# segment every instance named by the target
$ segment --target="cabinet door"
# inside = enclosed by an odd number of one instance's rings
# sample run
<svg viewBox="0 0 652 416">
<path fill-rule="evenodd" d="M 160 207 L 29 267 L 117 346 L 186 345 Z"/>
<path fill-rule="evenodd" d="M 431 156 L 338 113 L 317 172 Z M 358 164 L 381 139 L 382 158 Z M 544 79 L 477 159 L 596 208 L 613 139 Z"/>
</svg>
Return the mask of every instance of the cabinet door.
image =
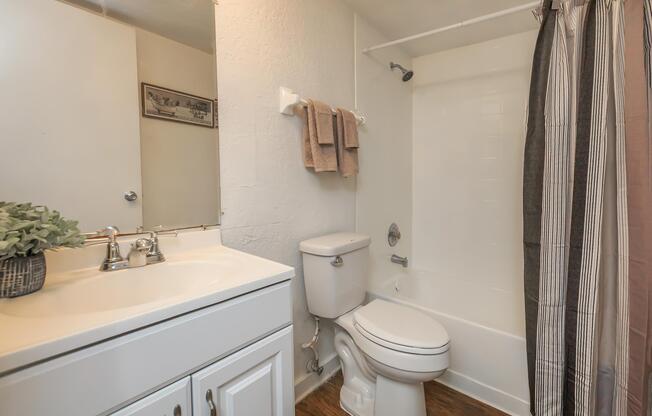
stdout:
<svg viewBox="0 0 652 416">
<path fill-rule="evenodd" d="M 112 414 L 111 416 L 191 416 L 191 390 L 190 377 L 185 378 L 154 393 Z"/>
<path fill-rule="evenodd" d="M 290 326 L 192 375 L 192 390 L 194 415 L 205 416 L 294 416 L 293 366 L 292 327 Z"/>
</svg>

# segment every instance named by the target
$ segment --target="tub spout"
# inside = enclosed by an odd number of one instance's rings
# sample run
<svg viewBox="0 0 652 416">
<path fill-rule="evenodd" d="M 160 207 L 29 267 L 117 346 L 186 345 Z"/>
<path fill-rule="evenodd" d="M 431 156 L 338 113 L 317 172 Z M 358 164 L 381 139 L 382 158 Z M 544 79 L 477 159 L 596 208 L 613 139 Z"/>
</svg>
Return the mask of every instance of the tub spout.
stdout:
<svg viewBox="0 0 652 416">
<path fill-rule="evenodd" d="M 405 268 L 409 267 L 408 266 L 408 259 L 407 257 L 403 257 L 396 255 L 392 255 L 391 258 L 391 262 L 394 263 L 402 265 Z"/>
</svg>

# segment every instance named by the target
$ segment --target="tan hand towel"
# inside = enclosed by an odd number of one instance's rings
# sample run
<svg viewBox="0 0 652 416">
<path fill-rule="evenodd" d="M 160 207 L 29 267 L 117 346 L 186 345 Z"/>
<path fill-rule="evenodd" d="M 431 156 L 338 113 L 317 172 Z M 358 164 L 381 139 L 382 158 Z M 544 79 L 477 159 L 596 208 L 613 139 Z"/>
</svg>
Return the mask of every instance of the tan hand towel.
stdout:
<svg viewBox="0 0 652 416">
<path fill-rule="evenodd" d="M 336 148 L 334 138 L 334 130 L 332 112 L 329 118 L 332 144 L 320 144 L 318 140 L 318 126 L 315 108 L 312 101 L 309 100 L 308 104 L 307 113 L 308 141 L 309 141 L 313 165 L 315 172 L 337 172 L 337 159 Z M 322 126 L 322 130 L 326 129 L 326 126 Z"/>
<path fill-rule="evenodd" d="M 303 158 L 304 166 L 308 168 L 314 168 L 314 164 L 310 140 L 310 132 L 309 125 L 308 108 L 301 106 L 295 106 L 294 113 L 300 117 L 301 117 L 303 125 L 302 138 L 302 154 Z"/>
<path fill-rule="evenodd" d="M 317 100 L 308 100 L 313 105 L 316 128 L 317 140 L 320 145 L 328 144 L 331 145 L 335 145 L 335 136 L 332 110 L 330 106 Z"/>
<path fill-rule="evenodd" d="M 355 147 L 347 148 L 345 144 L 346 130 L 346 125 L 342 109 L 338 109 L 336 117 L 337 123 L 337 155 L 339 172 L 344 177 L 349 177 L 354 176 L 359 172 L 358 163 L 358 149 Z"/>
<path fill-rule="evenodd" d="M 359 147 L 358 133 L 357 126 L 357 120 L 354 114 L 346 109 L 342 109 L 338 108 L 338 111 L 342 113 L 343 121 L 344 142 L 344 146 L 349 149 Z"/>
</svg>

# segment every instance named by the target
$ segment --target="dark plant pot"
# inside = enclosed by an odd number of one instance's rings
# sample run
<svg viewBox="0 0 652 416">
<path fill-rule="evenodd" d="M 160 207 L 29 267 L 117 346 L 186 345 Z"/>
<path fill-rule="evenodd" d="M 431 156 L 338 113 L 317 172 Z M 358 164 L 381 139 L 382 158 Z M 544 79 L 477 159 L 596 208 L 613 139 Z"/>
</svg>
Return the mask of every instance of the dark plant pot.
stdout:
<svg viewBox="0 0 652 416">
<path fill-rule="evenodd" d="M 0 261 L 0 298 L 10 298 L 25 295 L 40 290 L 44 284 L 46 273 L 46 263 L 44 253 L 39 254 L 26 257 L 15 257 Z"/>
</svg>

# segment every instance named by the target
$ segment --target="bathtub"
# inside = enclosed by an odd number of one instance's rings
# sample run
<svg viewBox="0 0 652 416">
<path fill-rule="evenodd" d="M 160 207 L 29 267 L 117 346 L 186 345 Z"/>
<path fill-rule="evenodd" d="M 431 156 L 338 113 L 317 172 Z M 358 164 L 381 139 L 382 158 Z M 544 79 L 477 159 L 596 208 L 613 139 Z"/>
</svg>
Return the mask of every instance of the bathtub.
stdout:
<svg viewBox="0 0 652 416">
<path fill-rule="evenodd" d="M 432 272 L 411 270 L 402 274 L 371 285 L 369 299 L 379 298 L 407 305 L 426 312 L 446 327 L 451 339 L 451 362 L 449 370 L 438 380 L 443 383 L 513 415 L 529 415 L 529 397 L 527 375 L 526 348 L 524 336 L 524 311 L 522 294 L 498 289 L 463 280 L 444 277 Z"/>
</svg>

